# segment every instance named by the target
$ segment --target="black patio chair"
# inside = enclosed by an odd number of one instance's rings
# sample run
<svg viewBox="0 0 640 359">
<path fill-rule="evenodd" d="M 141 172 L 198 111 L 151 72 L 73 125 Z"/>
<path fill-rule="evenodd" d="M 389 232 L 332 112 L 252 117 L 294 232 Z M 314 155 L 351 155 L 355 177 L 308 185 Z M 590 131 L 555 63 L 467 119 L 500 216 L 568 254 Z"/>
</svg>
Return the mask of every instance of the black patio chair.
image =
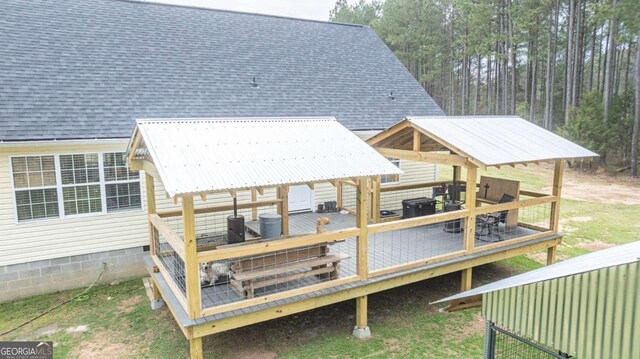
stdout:
<svg viewBox="0 0 640 359">
<path fill-rule="evenodd" d="M 508 215 L 508 210 L 506 210 L 479 216 L 477 216 L 477 224 L 480 225 L 480 230 L 476 233 L 475 238 L 484 242 L 497 242 L 505 240 L 499 233 L 499 227 L 500 223 L 505 223 Z M 502 197 L 498 202 L 499 204 L 513 202 L 515 197 L 504 193 Z M 490 240 L 494 234 L 497 236 L 497 240 Z M 481 237 L 490 237 L 485 240 Z"/>
</svg>

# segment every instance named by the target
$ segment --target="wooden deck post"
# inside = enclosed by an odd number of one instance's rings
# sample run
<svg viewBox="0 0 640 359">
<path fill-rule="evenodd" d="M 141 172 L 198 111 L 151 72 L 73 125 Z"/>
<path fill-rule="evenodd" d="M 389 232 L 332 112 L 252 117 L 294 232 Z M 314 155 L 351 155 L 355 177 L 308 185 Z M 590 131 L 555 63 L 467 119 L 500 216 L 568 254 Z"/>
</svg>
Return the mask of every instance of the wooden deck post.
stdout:
<svg viewBox="0 0 640 359">
<path fill-rule="evenodd" d="M 465 207 L 469 212 L 469 216 L 465 219 L 464 236 L 464 247 L 467 254 L 473 253 L 475 241 L 476 217 L 475 213 L 476 203 L 476 188 L 477 166 L 469 164 L 467 168 L 466 190 Z"/>
<path fill-rule="evenodd" d="M 356 326 L 354 327 L 353 334 L 356 338 L 361 339 L 366 339 L 371 337 L 371 333 L 367 321 L 367 317 L 368 295 L 356 297 Z"/>
<path fill-rule="evenodd" d="M 560 199 L 562 190 L 562 186 L 564 166 L 564 160 L 556 160 L 554 167 L 554 175 L 553 180 L 552 195 L 558 197 L 558 201 L 551 203 L 551 219 L 550 228 L 553 233 L 558 233 L 559 228 L 560 206 Z M 556 246 L 548 247 L 547 254 L 547 265 L 555 263 L 556 259 L 556 254 L 557 250 Z"/>
<path fill-rule="evenodd" d="M 344 208 L 343 207 L 343 186 L 342 181 L 336 181 L 335 185 L 336 187 L 336 202 L 337 202 L 336 206 L 340 209 Z"/>
<path fill-rule="evenodd" d="M 283 185 L 278 187 L 277 194 L 278 192 L 278 197 L 281 201 L 279 206 L 280 210 L 279 214 L 281 214 L 282 218 L 282 235 L 287 238 L 289 234 L 289 218 L 288 199 L 289 185 Z"/>
<path fill-rule="evenodd" d="M 472 287 L 472 268 L 466 268 L 468 269 L 463 269 L 461 272 L 461 292 L 463 292 L 471 289 Z"/>
<path fill-rule="evenodd" d="M 203 359 L 202 338 L 203 337 L 196 337 L 198 338 L 193 338 L 189 339 L 190 351 L 190 358 L 193 359 Z"/>
<path fill-rule="evenodd" d="M 466 190 L 465 207 L 469 212 L 468 216 L 465 220 L 464 233 L 464 247 L 467 254 L 473 254 L 475 242 L 476 220 L 475 207 L 476 209 L 476 188 L 477 166 L 469 163 L 467 167 Z M 462 270 L 461 275 L 461 291 L 465 291 L 471 289 L 472 285 L 472 267 Z M 458 174 L 460 171 L 458 168 Z"/>
<path fill-rule="evenodd" d="M 360 178 L 358 181 L 356 195 L 356 225 L 361 231 L 357 237 L 357 273 L 363 280 L 368 278 L 368 199 L 368 178 Z"/>
<path fill-rule="evenodd" d="M 356 298 L 356 326 L 359 328 L 364 328 L 368 326 L 367 319 L 368 319 L 367 314 L 368 295 L 364 295 Z"/>
<path fill-rule="evenodd" d="M 370 217 L 373 223 L 380 223 L 380 196 L 381 176 L 376 176 L 372 178 L 371 202 L 371 212 Z"/>
<path fill-rule="evenodd" d="M 145 184 L 147 207 L 147 211 L 149 215 L 157 213 L 155 193 L 155 185 L 154 178 L 149 174 L 145 172 Z M 156 255 L 154 235 L 154 228 L 153 224 L 149 221 L 148 223 L 149 227 L 149 242 L 150 240 L 149 248 L 151 256 Z M 152 289 L 153 300 L 157 301 L 162 299 L 161 295 L 159 291 L 153 281 L 150 281 Z"/>
<path fill-rule="evenodd" d="M 196 239 L 194 205 L 193 195 L 182 195 L 182 202 L 183 233 L 185 249 L 185 271 L 186 293 L 188 308 L 188 314 L 191 319 L 195 319 L 200 317 L 201 307 L 201 294 L 200 283 L 199 264 L 197 258 L 197 246 Z"/>
<path fill-rule="evenodd" d="M 453 176 L 452 180 L 456 185 L 460 185 L 459 181 L 461 180 L 461 176 L 462 168 L 461 166 L 453 166 Z M 460 200 L 460 191 L 456 191 L 456 198 L 452 199 L 458 201 Z M 467 168 L 468 168 L 474 165 L 470 164 Z"/>
<path fill-rule="evenodd" d="M 256 188 L 252 188 L 251 191 L 251 203 L 255 203 L 257 200 L 257 192 Z M 257 207 L 253 207 L 251 211 L 251 220 L 256 220 L 258 216 Z"/>
</svg>

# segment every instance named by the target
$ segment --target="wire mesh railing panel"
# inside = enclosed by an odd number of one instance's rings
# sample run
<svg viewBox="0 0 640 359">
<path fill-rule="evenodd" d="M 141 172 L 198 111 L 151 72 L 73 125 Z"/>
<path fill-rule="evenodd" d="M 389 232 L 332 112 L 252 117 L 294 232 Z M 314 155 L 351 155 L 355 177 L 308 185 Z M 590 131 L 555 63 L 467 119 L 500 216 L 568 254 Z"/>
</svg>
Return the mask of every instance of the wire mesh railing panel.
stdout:
<svg viewBox="0 0 640 359">
<path fill-rule="evenodd" d="M 201 213 L 195 215 L 196 231 L 196 236 L 199 250 L 203 250 L 212 249 L 219 245 L 227 244 L 228 240 L 227 235 L 227 218 L 234 215 L 233 210 L 228 211 Z M 277 206 L 275 205 L 256 207 L 256 218 L 263 214 L 273 214 L 277 213 Z M 253 214 L 251 209 L 238 210 L 238 215 L 244 217 L 245 225 L 251 228 L 258 227 L 251 225 Z M 255 231 L 249 230 L 245 232 L 245 238 L 249 239 L 259 236 Z M 257 218 L 254 223 L 258 223 Z"/>
<path fill-rule="evenodd" d="M 161 267 L 160 270 L 167 274 L 181 292 L 186 296 L 185 264 L 182 258 L 176 252 L 172 246 L 158 230 L 157 228 L 153 227 L 154 249 L 156 257 Z"/>
<path fill-rule="evenodd" d="M 383 210 L 396 212 L 400 217 L 402 214 L 402 201 L 408 199 L 423 198 L 425 197 L 431 199 L 432 197 L 432 187 L 419 188 L 402 190 L 398 190 L 383 192 L 380 193 L 380 209 Z M 440 204 L 437 208 L 442 209 Z"/>
<path fill-rule="evenodd" d="M 211 308 L 217 306 L 282 292 L 352 276 L 357 273 L 357 243 L 355 238 L 350 238 L 331 244 L 318 244 L 300 247 L 253 256 L 228 259 L 200 264 L 201 272 L 201 295 L 203 308 Z"/>
<path fill-rule="evenodd" d="M 369 234 L 368 252 L 369 256 L 369 270 L 374 271 L 386 269 L 455 252 L 464 249 L 464 218 L 439 222 L 432 224 Z"/>
<path fill-rule="evenodd" d="M 568 355 L 559 353 L 558 351 L 529 339 L 521 337 L 505 329 L 496 326 L 492 324 L 490 328 L 490 339 L 488 343 L 489 346 L 487 358 L 492 359 L 556 359 L 571 358 Z"/>
<path fill-rule="evenodd" d="M 354 212 L 356 211 L 357 204 L 356 201 L 356 196 L 357 188 L 354 186 L 343 184 L 342 187 L 342 204 L 341 209 L 348 209 Z"/>
<path fill-rule="evenodd" d="M 476 247 L 492 243 L 512 240 L 542 232 L 547 231 L 551 228 L 551 203 L 544 203 L 536 205 L 503 211 L 498 211 L 476 216 L 476 225 L 475 242 Z"/>
</svg>

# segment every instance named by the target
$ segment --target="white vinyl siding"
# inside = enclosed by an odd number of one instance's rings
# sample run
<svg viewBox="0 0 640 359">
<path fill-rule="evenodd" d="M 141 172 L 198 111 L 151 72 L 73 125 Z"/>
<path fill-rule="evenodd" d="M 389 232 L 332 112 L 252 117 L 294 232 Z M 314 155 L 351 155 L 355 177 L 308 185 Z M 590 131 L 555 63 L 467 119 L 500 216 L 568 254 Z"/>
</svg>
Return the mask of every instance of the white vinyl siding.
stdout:
<svg viewBox="0 0 640 359">
<path fill-rule="evenodd" d="M 34 144 L 29 146 L 11 147 L 0 145 L 0 234 L 0 245 L 3 249 L 0 253 L 0 266 L 53 258 L 129 248 L 149 244 L 144 178 L 140 180 L 140 193 L 141 209 L 68 216 L 64 218 L 44 219 L 20 222 L 16 221 L 16 210 L 11 171 L 10 158 L 29 156 L 49 156 L 80 153 L 109 153 L 126 151 L 127 140 L 102 140 L 92 144 L 67 142 Z M 413 183 L 435 180 L 435 166 L 425 163 L 402 161 L 401 166 L 404 172 L 401 177 L 401 183 Z M 160 183 L 155 181 L 157 211 L 177 210 L 181 208 L 181 203 L 174 204 L 173 200 L 166 197 L 166 193 Z M 208 195 L 204 204 L 200 197 L 196 196 L 194 202 L 196 207 L 224 205 L 232 204 L 232 197 L 227 193 Z M 331 184 L 323 183 L 315 185 L 315 204 L 336 199 L 336 190 Z M 227 213 L 220 213 L 220 224 L 215 225 L 211 223 L 204 227 L 202 222 L 196 221 L 198 234 L 224 230 L 224 223 Z M 166 219 L 169 225 L 182 234 L 180 217 Z M 239 191 L 238 203 L 250 202 L 250 191 Z M 258 199 L 275 198 L 275 189 L 265 189 L 265 196 L 259 196 Z M 251 210 L 240 210 L 247 221 L 251 219 Z M 106 177 L 103 182 L 105 187 L 108 182 Z M 102 208 L 108 208 L 105 202 Z"/>
</svg>

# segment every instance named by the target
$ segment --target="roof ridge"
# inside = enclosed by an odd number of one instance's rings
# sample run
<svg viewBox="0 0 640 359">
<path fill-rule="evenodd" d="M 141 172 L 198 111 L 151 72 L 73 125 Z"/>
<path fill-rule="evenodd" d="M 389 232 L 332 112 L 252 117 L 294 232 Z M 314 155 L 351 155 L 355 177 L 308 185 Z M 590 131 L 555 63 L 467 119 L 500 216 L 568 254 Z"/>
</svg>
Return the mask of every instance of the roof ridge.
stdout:
<svg viewBox="0 0 640 359">
<path fill-rule="evenodd" d="M 246 12 L 234 10 L 211 8 L 194 5 L 185 5 L 181 4 L 157 2 L 153 0 L 110 0 L 112 1 L 116 1 L 148 5 L 153 5 L 175 7 L 220 12 L 251 16 L 255 16 L 266 17 L 289 20 L 310 22 L 333 25 L 349 26 L 354 27 L 365 28 L 369 26 L 360 24 L 356 24 L 337 22 L 326 21 L 310 19 L 299 18 L 287 16 L 268 14 Z"/>
</svg>

